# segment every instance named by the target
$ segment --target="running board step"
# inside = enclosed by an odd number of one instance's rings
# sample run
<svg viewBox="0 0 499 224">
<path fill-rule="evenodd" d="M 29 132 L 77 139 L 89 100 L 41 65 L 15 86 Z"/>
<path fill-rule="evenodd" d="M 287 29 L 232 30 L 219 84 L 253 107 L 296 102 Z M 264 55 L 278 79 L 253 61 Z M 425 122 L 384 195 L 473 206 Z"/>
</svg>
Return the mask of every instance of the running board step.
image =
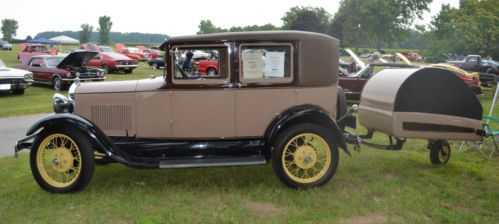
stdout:
<svg viewBox="0 0 499 224">
<path fill-rule="evenodd" d="M 184 159 L 164 160 L 160 161 L 159 168 L 180 168 L 199 167 L 203 167 L 226 166 L 236 166 L 255 165 L 259 165 L 266 164 L 266 159 L 262 156 L 249 156 L 245 157 L 231 157 L 211 158 L 189 159 Z"/>
</svg>

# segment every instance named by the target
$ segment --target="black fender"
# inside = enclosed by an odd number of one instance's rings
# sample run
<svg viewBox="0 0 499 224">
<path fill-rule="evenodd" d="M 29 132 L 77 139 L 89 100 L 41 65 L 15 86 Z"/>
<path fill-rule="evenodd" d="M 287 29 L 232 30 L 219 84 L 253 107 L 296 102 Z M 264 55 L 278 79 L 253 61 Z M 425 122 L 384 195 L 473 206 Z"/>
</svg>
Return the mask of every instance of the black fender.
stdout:
<svg viewBox="0 0 499 224">
<path fill-rule="evenodd" d="M 341 129 L 338 125 L 336 121 L 329 112 L 322 108 L 314 105 L 299 105 L 286 110 L 276 116 L 267 128 L 265 135 L 265 142 L 269 148 L 267 156 L 270 156 L 271 147 L 274 141 L 281 131 L 285 130 L 286 128 L 298 123 L 313 123 L 324 127 L 332 131 L 335 140 L 340 148 L 343 149 L 346 154 L 351 155 L 345 142 Z"/>
<path fill-rule="evenodd" d="M 49 128 L 52 126 L 60 126 L 73 127 L 78 129 L 89 138 L 96 150 L 106 155 L 112 159 L 116 161 L 130 166 L 144 168 L 149 168 L 142 164 L 134 161 L 126 155 L 115 149 L 114 145 L 104 132 L 96 125 L 92 122 L 87 119 L 77 115 L 66 113 L 60 113 L 58 114 L 50 115 L 39 120 L 29 128 L 26 134 L 28 136 L 35 135 L 41 129 Z"/>
</svg>

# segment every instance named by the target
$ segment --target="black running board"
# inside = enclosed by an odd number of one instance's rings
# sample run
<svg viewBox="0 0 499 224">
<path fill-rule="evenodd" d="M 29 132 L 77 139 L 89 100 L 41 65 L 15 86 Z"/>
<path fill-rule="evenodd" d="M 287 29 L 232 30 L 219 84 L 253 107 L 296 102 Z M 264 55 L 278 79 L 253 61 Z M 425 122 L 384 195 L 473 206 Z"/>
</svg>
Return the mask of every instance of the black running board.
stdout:
<svg viewBox="0 0 499 224">
<path fill-rule="evenodd" d="M 210 158 L 188 159 L 182 159 L 162 160 L 159 164 L 159 168 L 181 168 L 200 167 L 204 167 L 227 166 L 235 166 L 258 165 L 262 165 L 268 163 L 263 156 L 248 156 L 246 157 L 228 157 Z"/>
</svg>

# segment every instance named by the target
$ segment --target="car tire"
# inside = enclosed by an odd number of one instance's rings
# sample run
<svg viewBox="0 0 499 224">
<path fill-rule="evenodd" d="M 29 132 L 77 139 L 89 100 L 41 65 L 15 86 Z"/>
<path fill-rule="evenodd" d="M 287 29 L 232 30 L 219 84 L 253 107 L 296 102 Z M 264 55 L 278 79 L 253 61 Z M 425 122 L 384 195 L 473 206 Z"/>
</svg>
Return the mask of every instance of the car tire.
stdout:
<svg viewBox="0 0 499 224">
<path fill-rule="evenodd" d="M 54 77 L 52 81 L 54 90 L 58 91 L 62 91 L 64 88 L 64 86 L 61 79 L 57 76 L 55 77 Z"/>
<path fill-rule="evenodd" d="M 110 69 L 108 65 L 107 64 L 103 64 L 102 67 L 102 69 L 107 73 L 105 74 L 109 74 L 110 73 Z"/>
<path fill-rule="evenodd" d="M 24 94 L 25 90 L 26 89 L 14 89 L 13 91 L 12 89 L 12 94 L 16 95 L 20 95 Z"/>
<path fill-rule="evenodd" d="M 309 123 L 302 123 L 290 127 L 284 130 L 277 138 L 273 145 L 272 158 L 272 167 L 277 177 L 287 186 L 293 188 L 305 188 L 321 186 L 329 182 L 335 173 L 338 166 L 339 158 L 338 148 L 335 143 L 332 133 L 326 129 L 318 125 Z M 320 167 L 315 167 L 320 164 Z"/>
<path fill-rule="evenodd" d="M 131 69 L 127 70 L 124 70 L 124 73 L 126 74 L 130 74 L 134 71 Z"/>
<path fill-rule="evenodd" d="M 208 68 L 207 71 L 207 75 L 210 76 L 215 76 L 216 74 L 216 70 L 213 68 Z"/>
<path fill-rule="evenodd" d="M 449 161 L 451 154 L 451 148 L 449 144 L 446 140 L 439 140 L 429 143 L 430 157 L 430 159 L 431 163 L 436 165 L 445 164 Z"/>
<path fill-rule="evenodd" d="M 152 65 L 152 69 L 156 70 L 160 68 L 159 67 L 157 63 L 153 63 Z"/>
<path fill-rule="evenodd" d="M 83 133 L 77 130 L 66 127 L 60 126 L 51 128 L 45 129 L 36 137 L 31 148 L 30 155 L 30 164 L 33 176 L 41 188 L 52 193 L 67 193 L 80 191 L 89 183 L 92 177 L 95 168 L 92 146 L 89 140 Z"/>
</svg>

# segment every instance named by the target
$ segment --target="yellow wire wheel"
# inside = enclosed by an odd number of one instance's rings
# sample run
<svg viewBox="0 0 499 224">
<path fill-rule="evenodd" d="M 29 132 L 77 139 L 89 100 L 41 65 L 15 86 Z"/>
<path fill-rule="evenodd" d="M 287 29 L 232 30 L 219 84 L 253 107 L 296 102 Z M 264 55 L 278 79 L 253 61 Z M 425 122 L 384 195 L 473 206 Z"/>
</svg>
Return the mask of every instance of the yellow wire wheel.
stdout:
<svg viewBox="0 0 499 224">
<path fill-rule="evenodd" d="M 40 175 L 46 183 L 54 187 L 61 188 L 67 187 L 74 183 L 80 175 L 82 167 L 80 150 L 74 140 L 68 136 L 63 134 L 52 134 L 43 139 L 38 148 L 36 156 L 37 160 L 37 165 Z"/>
<path fill-rule="evenodd" d="M 330 166 L 332 159 L 330 147 L 324 138 L 314 133 L 302 133 L 290 139 L 284 147 L 281 160 L 284 171 L 289 178 L 299 183 L 306 184 L 315 182 L 325 176 Z"/>
<path fill-rule="evenodd" d="M 81 190 L 90 182 L 93 172 L 95 166 L 92 145 L 87 136 L 80 131 L 71 127 L 63 126 L 57 126 L 45 129 L 39 133 L 33 142 L 30 154 L 30 163 L 33 176 L 41 188 L 54 193 L 64 193 L 75 192 Z"/>
</svg>

